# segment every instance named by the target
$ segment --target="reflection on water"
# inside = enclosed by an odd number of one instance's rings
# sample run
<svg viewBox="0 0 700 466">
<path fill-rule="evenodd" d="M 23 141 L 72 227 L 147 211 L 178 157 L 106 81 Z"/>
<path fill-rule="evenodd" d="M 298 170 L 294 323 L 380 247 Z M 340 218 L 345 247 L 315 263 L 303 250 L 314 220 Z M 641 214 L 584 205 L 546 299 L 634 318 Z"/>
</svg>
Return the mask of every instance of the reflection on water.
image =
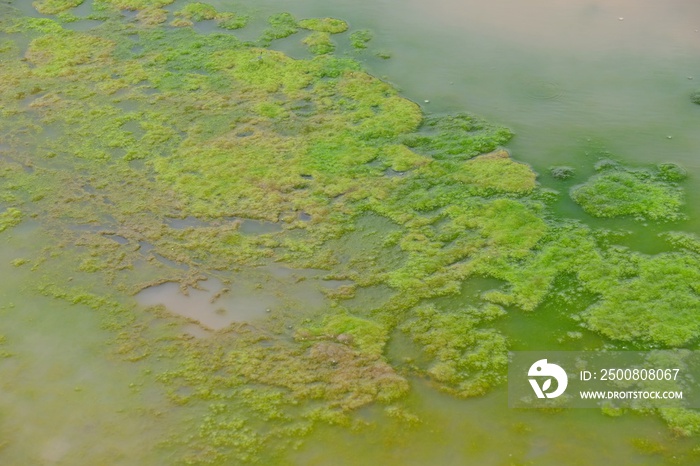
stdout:
<svg viewBox="0 0 700 466">
<path fill-rule="evenodd" d="M 137 296 L 139 303 L 145 306 L 164 305 L 169 311 L 200 322 L 203 326 L 216 330 L 224 328 L 236 321 L 241 322 L 255 320 L 264 316 L 266 310 L 280 303 L 273 297 L 261 295 L 253 290 L 248 290 L 233 294 L 218 280 L 213 278 L 198 283 L 198 288 L 187 288 L 184 295 L 178 283 L 170 282 L 148 288 L 140 292 Z"/>
<path fill-rule="evenodd" d="M 183 290 L 179 283 L 169 282 L 146 288 L 135 296 L 141 306 L 152 306 L 163 305 L 169 311 L 197 322 L 207 329 L 218 330 L 225 328 L 235 322 L 252 322 L 281 313 L 304 314 L 321 310 L 326 303 L 322 289 L 331 289 L 353 283 L 348 281 L 321 280 L 318 271 L 308 270 L 295 270 L 278 266 L 267 266 L 233 275 L 226 283 L 217 278 L 212 277 L 198 282 L 196 287 L 187 287 Z M 185 331 L 198 337 L 207 336 L 206 332 L 195 331 L 189 326 Z"/>
</svg>

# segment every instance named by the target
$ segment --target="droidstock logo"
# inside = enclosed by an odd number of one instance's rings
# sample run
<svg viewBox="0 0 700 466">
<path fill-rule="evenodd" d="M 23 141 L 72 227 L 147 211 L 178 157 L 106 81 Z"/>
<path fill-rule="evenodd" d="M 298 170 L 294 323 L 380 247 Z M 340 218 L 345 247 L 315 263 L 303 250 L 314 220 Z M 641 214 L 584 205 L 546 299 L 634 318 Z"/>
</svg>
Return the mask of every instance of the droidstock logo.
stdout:
<svg viewBox="0 0 700 466">
<path fill-rule="evenodd" d="M 531 385 L 538 398 L 555 398 L 564 393 L 568 383 L 568 378 L 566 373 L 559 365 L 548 363 L 546 359 L 542 359 L 535 362 L 530 368 L 528 372 L 528 377 L 536 377 L 528 379 Z M 552 378 L 556 379 L 557 383 L 556 389 L 552 392 L 548 392 L 552 385 Z M 538 379 L 543 379 L 542 385 L 539 384 Z"/>
</svg>

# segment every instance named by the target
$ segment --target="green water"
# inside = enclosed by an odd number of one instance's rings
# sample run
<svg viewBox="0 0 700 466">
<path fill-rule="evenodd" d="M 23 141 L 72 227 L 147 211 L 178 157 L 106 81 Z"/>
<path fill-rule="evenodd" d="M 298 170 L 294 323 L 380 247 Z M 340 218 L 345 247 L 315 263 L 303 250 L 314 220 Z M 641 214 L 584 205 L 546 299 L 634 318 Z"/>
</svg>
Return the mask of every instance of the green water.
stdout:
<svg viewBox="0 0 700 466">
<path fill-rule="evenodd" d="M 690 232 L 700 226 L 700 168 L 694 152 L 700 148 L 700 135 L 695 131 L 700 109 L 689 102 L 688 94 L 700 86 L 699 35 L 693 22 L 700 8 L 681 2 L 579 2 L 542 1 L 527 5 L 514 1 L 483 2 L 315 1 L 300 3 L 264 0 L 253 5 L 213 0 L 209 3 L 222 8 L 239 7 L 259 17 L 286 10 L 298 17 L 329 16 L 344 18 L 354 27 L 371 29 L 376 34 L 368 52 L 358 55 L 373 74 L 386 77 L 427 112 L 471 111 L 513 129 L 517 137 L 507 145 L 515 159 L 529 163 L 539 174 L 538 182 L 563 193 L 555 208 L 560 216 L 579 219 L 591 226 L 630 230 L 620 243 L 649 254 L 668 249 L 655 235 L 659 232 L 682 229 Z M 12 357 L 0 361 L 3 375 L 0 397 L 1 441 L 6 444 L 0 455 L 7 464 L 166 464 L 176 447 L 160 445 L 189 414 L 188 408 L 171 405 L 138 363 L 126 363 L 110 353 L 108 342 L 114 337 L 88 307 L 68 305 L 30 291 L 37 276 L 9 264 L 13 259 L 33 254 L 50 241 L 26 223 L 4 236 L 0 256 L 3 327 Z M 407 464 L 482 465 L 538 464 L 698 464 L 696 439 L 675 438 L 659 418 L 628 413 L 616 419 L 588 409 L 549 413 L 508 410 L 503 387 L 476 399 L 462 400 L 439 392 L 426 381 L 413 377 L 405 411 L 393 412 L 378 404 L 360 409 L 360 425 L 353 429 L 323 426 L 312 432 L 298 449 L 286 455 L 285 462 L 302 465 Z M 565 195 L 568 188 L 587 179 L 600 155 L 606 153 L 632 166 L 672 160 L 681 164 L 692 174 L 685 183 L 689 221 L 650 226 L 633 220 L 599 220 L 589 217 Z M 511 340 L 512 349 L 595 349 L 612 342 L 581 328 L 569 317 L 589 305 L 585 297 L 566 308 L 554 299 L 544 303 L 534 314 L 508 308 L 509 314 L 496 324 Z M 473 280 L 456 296 L 435 299 L 435 305 L 447 311 L 476 300 L 481 292 L 497 286 L 499 282 Z M 383 287 L 361 291 L 347 306 L 356 310 L 383 298 Z M 401 356 L 416 353 L 410 342 L 394 335 L 388 350 L 401 366 Z M 551 165 L 570 165 L 578 171 L 572 180 L 560 183 L 547 174 Z M 309 56 L 295 37 L 275 43 L 275 47 L 299 58 Z M 345 247 L 356 252 L 371 242 L 371 221 L 361 236 L 350 236 Z M 643 455 L 634 440 L 642 438 L 656 446 L 653 453 Z M 394 56 L 387 61 L 371 55 L 375 48 L 390 50 Z M 272 318 L 273 326 L 287 326 L 285 316 Z M 581 338 L 561 338 L 562 333 L 581 331 Z M 255 21 L 240 37 L 255 36 Z M 318 303 L 316 287 L 306 296 Z M 79 30 L 92 24 L 79 22 L 70 27 Z M 197 26 L 204 32 L 212 31 L 213 24 Z M 357 55 L 341 48 L 339 54 Z M 30 13 L 28 2 L 20 6 Z"/>
<path fill-rule="evenodd" d="M 164 455 L 157 446 L 182 414 L 170 410 L 161 392 L 151 385 L 145 385 L 144 367 L 137 364 L 126 364 L 112 352 L 106 344 L 111 338 L 110 333 L 102 329 L 98 317 L 88 307 L 71 305 L 38 295 L 31 289 L 35 278 L 27 269 L 18 270 L 9 263 L 19 255 L 30 254 L 38 245 L 47 241 L 35 224 L 28 223 L 5 236 L 0 244 L 0 271 L 3 281 L 0 292 L 2 327 L 10 357 L 0 360 L 2 379 L 0 383 L 0 417 L 2 428 L 2 461 L 7 464 L 27 465 L 32 464 L 157 464 Z"/>
</svg>

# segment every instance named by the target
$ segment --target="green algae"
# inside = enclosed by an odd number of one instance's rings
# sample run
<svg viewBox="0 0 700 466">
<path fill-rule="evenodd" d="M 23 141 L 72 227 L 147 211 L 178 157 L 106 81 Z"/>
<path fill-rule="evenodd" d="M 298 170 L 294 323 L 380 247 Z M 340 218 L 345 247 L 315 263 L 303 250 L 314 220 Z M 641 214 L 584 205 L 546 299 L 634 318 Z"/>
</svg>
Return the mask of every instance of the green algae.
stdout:
<svg viewBox="0 0 700 466">
<path fill-rule="evenodd" d="M 185 5 L 174 13 L 177 18 L 173 24 L 177 26 L 190 26 L 192 23 L 210 20 L 215 20 L 220 28 L 231 30 L 240 29 L 246 25 L 249 20 L 248 16 L 235 14 L 230 12 L 220 12 L 213 6 L 200 2 L 194 2 Z"/>
<path fill-rule="evenodd" d="M 654 220 L 674 220 L 682 217 L 679 211 L 683 204 L 683 193 L 677 186 L 666 180 L 678 180 L 683 178 L 677 170 L 666 164 L 661 172 L 657 174 L 643 170 L 632 170 L 613 167 L 592 177 L 585 183 L 571 189 L 571 197 L 576 202 L 588 213 L 596 217 L 608 218 L 612 217 L 629 216 Z"/>
<path fill-rule="evenodd" d="M 677 164 L 670 162 L 666 162 L 657 165 L 658 175 L 659 178 L 665 181 L 673 182 L 677 182 L 682 181 L 687 178 L 687 171 L 682 167 Z"/>
<path fill-rule="evenodd" d="M 321 336 L 327 338 L 334 339 L 340 342 L 354 346 L 360 351 L 379 356 L 383 353 L 384 347 L 388 338 L 388 333 L 386 328 L 379 324 L 370 320 L 358 318 L 351 315 L 338 314 L 331 316 L 325 318 L 321 326 L 309 329 L 301 333 L 298 338 L 303 339 L 307 339 L 313 336 L 317 337 Z"/>
<path fill-rule="evenodd" d="M 364 29 L 355 31 L 350 34 L 349 39 L 352 47 L 356 49 L 366 49 L 368 45 L 367 44 L 372 40 L 373 36 L 372 32 L 368 30 Z"/>
<path fill-rule="evenodd" d="M 696 284 L 699 277 L 695 271 L 700 264 L 697 258 L 678 254 L 661 254 L 650 258 L 640 257 L 632 272 L 635 276 L 622 278 L 619 282 L 600 288 L 605 297 L 602 302 L 591 307 L 585 312 L 585 317 L 591 327 L 612 338 L 624 340 L 642 340 L 658 342 L 670 346 L 683 345 L 700 336 L 700 326 L 693 325 L 700 311 L 700 300 Z M 647 304 L 654 302 L 653 308 Z"/>
<path fill-rule="evenodd" d="M 280 13 L 270 16 L 268 19 L 269 27 L 264 30 L 259 40 L 260 46 L 268 46 L 273 42 L 271 41 L 282 39 L 291 36 L 299 31 L 299 25 L 296 19 L 289 13 Z"/>
<path fill-rule="evenodd" d="M 317 31 L 308 36 L 302 41 L 314 55 L 320 55 L 332 53 L 335 49 L 335 45 L 330 37 L 329 33 L 321 31 Z"/>
<path fill-rule="evenodd" d="M 4 232 L 4 231 L 17 225 L 21 222 L 22 218 L 22 212 L 18 209 L 11 207 L 4 211 L 5 212 L 0 212 L 0 232 Z"/>
<path fill-rule="evenodd" d="M 54 15 L 76 7 L 82 4 L 85 0 L 38 0 L 31 3 L 39 13 L 49 15 Z"/>
<path fill-rule="evenodd" d="M 379 50 L 375 52 L 375 56 L 382 59 L 386 60 L 390 59 L 393 55 L 392 51 L 386 50 Z"/>
<path fill-rule="evenodd" d="M 504 336 L 491 329 L 479 329 L 478 324 L 492 320 L 506 313 L 503 309 L 494 305 L 487 305 L 482 309 L 466 309 L 456 313 L 440 312 L 433 307 L 424 307 L 416 309 L 413 318 L 409 320 L 401 327 L 434 360 L 426 370 L 427 374 L 443 389 L 451 393 L 464 397 L 483 395 L 495 384 L 504 379 L 507 362 L 507 345 Z"/>
<path fill-rule="evenodd" d="M 700 253 L 700 238 L 696 234 L 685 232 L 679 232 L 676 231 L 672 232 L 665 232 L 658 235 L 674 246 L 687 249 L 696 253 Z"/>
<path fill-rule="evenodd" d="M 64 77 L 70 75 L 74 80 L 92 72 L 90 65 L 109 58 L 114 47 L 111 41 L 88 34 L 64 30 L 53 34 L 48 34 L 33 40 L 30 44 L 26 54 L 26 60 L 37 68 L 36 73 L 42 74 L 48 77 Z"/>
<path fill-rule="evenodd" d="M 403 172 L 411 170 L 430 162 L 430 159 L 424 156 L 417 154 L 404 145 L 397 144 L 384 146 L 378 158 L 388 164 L 390 168 L 397 172 Z"/>
<path fill-rule="evenodd" d="M 476 187 L 487 195 L 509 192 L 519 194 L 526 194 L 532 192 L 536 186 L 535 175 L 527 165 L 513 161 L 506 151 L 499 151 L 494 153 L 480 156 L 465 162 L 454 176 L 459 181 Z"/>
<path fill-rule="evenodd" d="M 550 172 L 551 176 L 559 180 L 565 180 L 570 178 L 574 176 L 575 171 L 572 167 L 564 166 L 559 166 L 557 167 L 551 167 Z"/>
<path fill-rule="evenodd" d="M 510 131 L 467 114 L 424 116 L 418 105 L 400 96 L 393 86 L 362 71 L 359 63 L 324 53 L 310 60 L 294 60 L 283 53 L 242 42 L 230 34 L 201 35 L 190 29 L 161 28 L 165 1 L 102 1 L 103 5 L 140 11 L 140 23 L 106 22 L 99 31 L 73 32 L 50 20 L 23 20 L 7 29 L 32 38 L 24 62 L 19 48 L 10 43 L 0 49 L 11 65 L 2 69 L 3 140 L 13 148 L 11 163 L 2 160 L 1 192 L 10 224 L 18 212 L 38 218 L 56 235 L 58 247 L 28 259 L 41 278 L 40 293 L 91 308 L 103 316 L 103 327 L 114 333 L 114 353 L 126 361 L 149 363 L 172 404 L 199 412 L 190 424 L 172 433 L 186 463 L 262 462 L 298 442 L 319 424 L 353 427 L 355 410 L 376 403 L 401 403 L 411 384 L 385 357 L 388 336 L 399 329 L 424 353 L 428 362 L 407 371 L 428 378 L 440 389 L 462 397 L 482 395 L 503 382 L 508 338 L 494 326 L 504 312 L 535 311 L 565 277 L 575 292 L 596 297 L 572 316 L 590 329 L 618 342 L 674 346 L 692 343 L 698 335 L 698 247 L 691 236 L 667 236 L 681 250 L 649 257 L 610 243 L 606 235 L 581 224 L 554 218 L 548 206 L 551 194 L 537 185 L 535 172 L 497 149 L 513 136 Z M 354 286 L 329 293 L 323 314 L 287 313 L 264 322 L 228 327 L 209 339 L 193 339 L 179 330 L 186 321 L 161 309 L 140 310 L 130 302 L 130 293 L 167 280 L 191 286 L 210 274 L 265 265 L 272 260 L 292 267 L 325 269 L 333 279 L 354 280 Z M 619 203 L 615 214 L 672 219 L 680 206 L 679 168 L 661 166 L 655 171 L 638 171 L 604 163 L 585 189 L 600 191 L 592 204 Z M 443 309 L 428 300 L 459 294 L 464 283 L 479 277 L 493 277 L 505 283 L 457 309 Z M 295 34 L 302 26 L 327 39 L 326 23 L 297 22 L 290 14 L 272 16 L 258 46 Z M 678 432 L 697 432 L 695 411 L 679 410 L 659 414 Z M 199 3 L 184 6 L 179 17 L 186 21 L 217 19 L 215 11 Z M 373 240 L 351 239 L 361 224 L 372 216 L 386 223 Z M 255 235 L 243 233 L 241 218 L 274 222 L 278 230 Z M 342 307 L 371 287 L 382 290 L 383 299 L 346 310 Z M 187 228 L 173 228 L 167 219 L 197 219 Z M 387 416 L 403 417 L 402 407 L 386 406 Z M 22 147 L 30 134 L 33 147 Z M 133 52 L 134 34 L 141 49 Z M 31 96 L 26 107 L 17 102 Z"/>
<path fill-rule="evenodd" d="M 323 33 L 336 34 L 347 31 L 349 27 L 345 21 L 333 18 L 312 18 L 310 19 L 305 19 L 298 22 L 298 26 L 301 28 Z"/>
<path fill-rule="evenodd" d="M 172 4 L 176 0 L 94 0 L 94 5 L 96 9 L 105 6 L 123 10 L 129 10 L 133 11 L 138 10 L 142 10 L 150 8 L 160 8 Z"/>
<path fill-rule="evenodd" d="M 199 2 L 189 3 L 179 10 L 175 12 L 175 16 L 181 17 L 191 21 L 197 22 L 216 19 L 218 15 L 218 11 L 213 6 Z"/>
<path fill-rule="evenodd" d="M 161 8 L 153 7 L 140 10 L 137 14 L 136 17 L 142 25 L 149 26 L 155 26 L 163 23 L 167 21 L 168 15 L 167 10 Z"/>
<path fill-rule="evenodd" d="M 423 132 L 403 137 L 402 142 L 412 148 L 432 156 L 437 159 L 454 158 L 464 159 L 495 150 L 499 145 L 503 145 L 511 139 L 512 133 L 506 128 L 492 125 L 472 115 L 463 113 L 454 115 L 438 116 L 428 116 L 422 123 Z"/>
</svg>

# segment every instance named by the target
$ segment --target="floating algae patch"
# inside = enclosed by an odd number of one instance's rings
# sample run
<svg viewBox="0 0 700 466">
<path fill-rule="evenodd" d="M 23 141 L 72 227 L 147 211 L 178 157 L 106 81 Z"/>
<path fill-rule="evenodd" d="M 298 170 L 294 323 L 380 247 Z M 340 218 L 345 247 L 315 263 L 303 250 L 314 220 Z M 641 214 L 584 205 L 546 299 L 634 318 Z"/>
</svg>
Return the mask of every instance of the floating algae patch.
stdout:
<svg viewBox="0 0 700 466">
<path fill-rule="evenodd" d="M 409 147 L 439 159 L 453 158 L 458 159 L 467 159 L 493 150 L 511 140 L 512 134 L 507 128 L 495 126 L 473 115 L 463 113 L 459 114 L 427 116 L 421 125 L 421 131 L 415 134 L 402 135 L 402 142 Z"/>
<path fill-rule="evenodd" d="M 527 165 L 513 161 L 504 149 L 493 153 L 480 156 L 470 160 L 463 164 L 454 176 L 458 180 L 474 186 L 488 194 L 512 192 L 518 194 L 525 194 L 531 192 L 535 187 L 535 175 Z"/>
<path fill-rule="evenodd" d="M 138 10 L 142 10 L 150 8 L 159 8 L 174 3 L 175 0 L 94 0 L 94 5 L 97 6 L 107 5 L 118 9 L 135 11 Z"/>
<path fill-rule="evenodd" d="M 464 309 L 457 312 L 440 312 L 432 306 L 418 308 L 402 328 L 415 343 L 419 344 L 431 359 L 431 364 L 424 370 L 439 387 L 449 393 L 465 397 L 483 395 L 495 384 L 505 379 L 504 371 L 507 365 L 507 349 L 505 337 L 496 330 L 479 328 L 480 323 L 490 321 L 503 315 L 505 311 L 498 306 L 488 304 L 481 309 Z"/>
<path fill-rule="evenodd" d="M 352 47 L 359 50 L 367 48 L 367 44 L 372 40 L 373 36 L 372 32 L 368 30 L 357 30 L 350 34 L 349 39 Z"/>
<path fill-rule="evenodd" d="M 656 342 L 668 346 L 682 346 L 697 338 L 700 334 L 699 318 L 700 314 L 700 272 L 700 261 L 697 256 L 674 253 L 666 253 L 648 257 L 639 255 L 634 264 L 628 264 L 627 276 L 614 280 L 598 278 L 600 282 L 598 288 L 604 299 L 588 308 L 584 313 L 584 318 L 590 327 L 609 337 L 622 340 L 632 340 Z"/>
<path fill-rule="evenodd" d="M 0 232 L 4 231 L 19 224 L 22 219 L 22 212 L 18 209 L 11 207 L 4 211 L 5 212 L 0 212 Z"/>
<path fill-rule="evenodd" d="M 84 0 L 37 0 L 33 2 L 33 5 L 39 13 L 48 15 L 52 15 L 63 12 L 78 6 L 82 4 Z"/>
<path fill-rule="evenodd" d="M 314 55 L 321 55 L 331 53 L 335 50 L 335 45 L 332 40 L 329 33 L 325 32 L 317 31 L 312 33 L 302 41 Z"/>
<path fill-rule="evenodd" d="M 341 33 L 347 31 L 349 27 L 347 23 L 341 19 L 331 18 L 311 18 L 309 19 L 304 19 L 298 22 L 299 27 L 305 29 L 320 32 L 335 34 Z"/>
<path fill-rule="evenodd" d="M 290 13 L 280 13 L 270 16 L 268 20 L 269 27 L 262 32 L 259 42 L 261 46 L 267 46 L 271 44 L 273 40 L 283 39 L 292 35 L 299 31 L 299 26 L 297 21 Z"/>
<path fill-rule="evenodd" d="M 249 19 L 247 16 L 242 16 L 229 12 L 219 12 L 212 6 L 205 3 L 197 2 L 193 2 L 185 5 L 174 13 L 177 19 L 173 21 L 172 25 L 181 27 L 184 26 L 191 26 L 194 22 L 198 22 L 210 20 L 215 20 L 219 27 L 230 30 L 239 29 L 245 26 Z"/>
<path fill-rule="evenodd" d="M 683 179 L 681 168 L 671 164 L 662 166 L 655 170 L 628 169 L 611 164 L 602 166 L 602 172 L 591 177 L 586 183 L 573 187 L 570 192 L 572 199 L 591 215 L 604 218 L 630 216 L 640 219 L 659 220 L 674 220 L 682 218 L 680 210 L 684 203 L 683 191 L 673 182 Z"/>
</svg>

